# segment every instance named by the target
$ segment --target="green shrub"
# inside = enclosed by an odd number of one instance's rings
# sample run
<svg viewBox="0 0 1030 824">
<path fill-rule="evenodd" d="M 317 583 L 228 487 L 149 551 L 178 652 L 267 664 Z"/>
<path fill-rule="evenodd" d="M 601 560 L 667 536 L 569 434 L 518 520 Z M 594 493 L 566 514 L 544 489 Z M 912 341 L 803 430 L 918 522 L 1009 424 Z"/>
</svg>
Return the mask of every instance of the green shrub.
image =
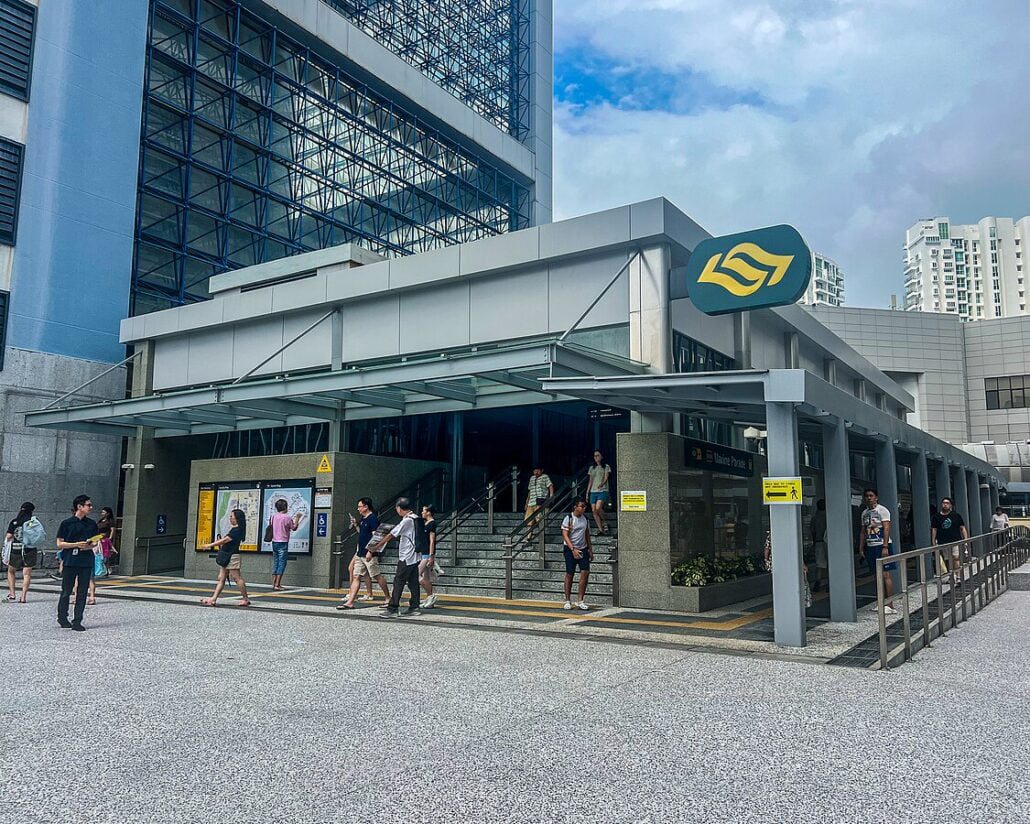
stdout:
<svg viewBox="0 0 1030 824">
<path fill-rule="evenodd" d="M 755 575 L 764 572 L 764 562 L 761 555 L 751 555 L 716 557 L 704 555 L 693 555 L 672 570 L 672 581 L 673 585 L 699 587 L 734 580 Z"/>
</svg>

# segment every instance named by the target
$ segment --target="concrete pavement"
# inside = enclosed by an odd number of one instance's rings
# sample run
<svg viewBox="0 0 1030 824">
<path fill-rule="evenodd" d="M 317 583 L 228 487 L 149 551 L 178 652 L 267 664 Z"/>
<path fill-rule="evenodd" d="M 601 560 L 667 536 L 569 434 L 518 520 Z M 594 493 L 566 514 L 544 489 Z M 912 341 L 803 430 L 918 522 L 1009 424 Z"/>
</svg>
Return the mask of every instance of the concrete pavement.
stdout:
<svg viewBox="0 0 1030 824">
<path fill-rule="evenodd" d="M 1030 675 L 1030 593 L 1012 592 L 897 671 L 876 672 L 666 648 L 471 631 L 443 626 L 413 628 L 410 621 L 329 621 L 301 615 L 105 599 L 87 612 L 88 633 L 59 630 L 54 620 L 55 595 L 40 592 L 28 605 L 0 605 L 5 683 L 0 749 L 6 769 L 0 822 L 381 822 L 393 820 L 462 822 L 880 821 L 1027 821 L 1030 815 L 1025 685 Z"/>
</svg>

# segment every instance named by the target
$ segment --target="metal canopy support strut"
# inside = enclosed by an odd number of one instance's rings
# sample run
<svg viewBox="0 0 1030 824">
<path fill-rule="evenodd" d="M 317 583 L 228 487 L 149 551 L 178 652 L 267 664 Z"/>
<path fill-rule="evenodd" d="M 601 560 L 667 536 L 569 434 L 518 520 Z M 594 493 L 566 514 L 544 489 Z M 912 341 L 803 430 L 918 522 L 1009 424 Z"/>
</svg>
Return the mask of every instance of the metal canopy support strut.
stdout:
<svg viewBox="0 0 1030 824">
<path fill-rule="evenodd" d="M 775 642 L 781 646 L 802 647 L 806 645 L 806 622 L 803 592 L 801 524 L 801 505 L 775 505 L 770 507 L 770 521 L 773 556 L 773 578 L 774 634 Z M 770 477 L 797 477 L 799 470 L 799 452 L 796 407 L 791 402 L 767 402 L 768 470 Z"/>
</svg>

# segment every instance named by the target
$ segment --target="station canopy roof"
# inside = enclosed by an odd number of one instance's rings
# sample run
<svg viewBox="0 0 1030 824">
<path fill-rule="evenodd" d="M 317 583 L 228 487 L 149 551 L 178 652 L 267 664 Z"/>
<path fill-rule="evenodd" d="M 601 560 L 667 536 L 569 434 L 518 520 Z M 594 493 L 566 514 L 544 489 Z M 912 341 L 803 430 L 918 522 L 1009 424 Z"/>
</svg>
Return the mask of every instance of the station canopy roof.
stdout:
<svg viewBox="0 0 1030 824">
<path fill-rule="evenodd" d="M 159 438 L 342 420 L 353 420 L 502 407 L 574 399 L 569 395 L 542 388 L 543 380 L 564 377 L 644 374 L 645 366 L 630 359 L 550 338 L 516 344 L 474 347 L 462 350 L 409 356 L 388 361 L 363 363 L 334 371 L 310 372 L 156 393 L 139 397 L 45 409 L 26 413 L 27 425 L 133 437 L 137 427 L 151 427 Z"/>
</svg>

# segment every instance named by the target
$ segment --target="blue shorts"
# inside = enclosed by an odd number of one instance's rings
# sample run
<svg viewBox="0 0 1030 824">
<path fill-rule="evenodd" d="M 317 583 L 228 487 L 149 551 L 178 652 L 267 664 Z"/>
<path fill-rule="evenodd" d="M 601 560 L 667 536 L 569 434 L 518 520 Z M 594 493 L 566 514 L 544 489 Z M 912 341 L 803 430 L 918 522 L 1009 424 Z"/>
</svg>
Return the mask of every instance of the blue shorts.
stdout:
<svg viewBox="0 0 1030 824">
<path fill-rule="evenodd" d="M 882 547 L 867 547 L 865 549 L 865 556 L 867 565 L 871 574 L 875 574 L 876 568 L 876 559 L 882 557 Z M 884 571 L 892 571 L 898 567 L 896 562 L 884 563 Z M 896 555 L 897 553 L 894 545 L 892 541 L 889 545 L 889 555 Z"/>
<path fill-rule="evenodd" d="M 609 499 L 609 494 L 607 491 L 589 492 L 589 503 L 591 507 L 599 501 L 605 503 L 607 503 Z"/>
<path fill-rule="evenodd" d="M 566 574 L 571 575 L 575 573 L 577 567 L 584 572 L 588 572 L 590 568 L 590 563 L 589 550 L 585 548 L 581 551 L 581 558 L 575 558 L 571 550 L 567 546 L 563 549 L 566 568 Z"/>
<path fill-rule="evenodd" d="M 277 576 L 284 574 L 286 567 L 288 558 L 287 558 L 289 542 L 272 542 L 273 566 L 272 574 Z"/>
</svg>

